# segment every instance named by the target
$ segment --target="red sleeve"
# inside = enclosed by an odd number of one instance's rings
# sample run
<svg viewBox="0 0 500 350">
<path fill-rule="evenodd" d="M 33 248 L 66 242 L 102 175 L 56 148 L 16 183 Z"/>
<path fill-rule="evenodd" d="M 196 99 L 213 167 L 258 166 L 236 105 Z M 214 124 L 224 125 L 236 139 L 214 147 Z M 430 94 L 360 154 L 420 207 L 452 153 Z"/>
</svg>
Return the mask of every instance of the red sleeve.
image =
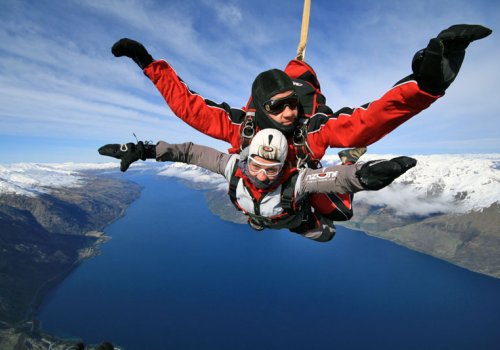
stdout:
<svg viewBox="0 0 500 350">
<path fill-rule="evenodd" d="M 344 108 L 338 111 L 332 116 L 317 114 L 310 119 L 308 130 L 308 142 L 315 156 L 319 159 L 323 156 L 328 147 L 344 148 L 349 147 L 361 147 L 370 145 L 377 141 L 406 121 L 428 107 L 441 96 L 431 95 L 421 90 L 415 81 L 411 80 L 395 86 L 378 100 L 374 101 L 367 105 L 355 109 L 349 108 Z"/>
<path fill-rule="evenodd" d="M 244 110 L 238 109 L 234 109 L 225 103 L 218 104 L 206 99 L 192 91 L 188 87 L 177 75 L 173 68 L 166 62 L 162 60 L 158 60 L 153 62 L 144 69 L 144 73 L 148 76 L 157 88 L 175 115 L 197 130 L 207 135 L 217 139 L 229 142 L 234 147 L 238 147 L 239 143 L 239 128 L 245 114 Z"/>
</svg>

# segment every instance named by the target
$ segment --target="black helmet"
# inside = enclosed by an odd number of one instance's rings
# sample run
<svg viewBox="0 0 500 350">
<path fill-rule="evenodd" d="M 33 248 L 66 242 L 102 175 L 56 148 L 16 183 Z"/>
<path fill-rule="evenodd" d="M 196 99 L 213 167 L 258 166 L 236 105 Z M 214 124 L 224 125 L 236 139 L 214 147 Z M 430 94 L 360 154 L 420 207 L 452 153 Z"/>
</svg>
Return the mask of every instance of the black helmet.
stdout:
<svg viewBox="0 0 500 350">
<path fill-rule="evenodd" d="M 256 77 L 252 85 L 252 100 L 256 110 L 255 121 L 257 126 L 262 129 L 269 128 L 277 129 L 287 136 L 291 135 L 295 128 L 295 125 L 290 125 L 286 126 L 279 123 L 270 118 L 264 109 L 264 103 L 270 99 L 274 95 L 291 90 L 295 91 L 292 79 L 283 71 L 276 69 L 272 69 L 261 73 Z"/>
</svg>

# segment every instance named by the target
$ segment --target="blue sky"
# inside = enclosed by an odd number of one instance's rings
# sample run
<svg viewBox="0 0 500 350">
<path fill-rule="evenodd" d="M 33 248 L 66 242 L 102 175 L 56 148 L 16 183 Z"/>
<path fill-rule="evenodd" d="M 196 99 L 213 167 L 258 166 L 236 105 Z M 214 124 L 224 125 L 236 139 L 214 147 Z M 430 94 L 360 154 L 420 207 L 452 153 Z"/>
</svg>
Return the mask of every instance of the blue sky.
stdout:
<svg viewBox="0 0 500 350">
<path fill-rule="evenodd" d="M 254 77 L 261 71 L 276 67 L 281 68 L 294 57 L 299 40 L 303 0 L 247 1 L 240 0 L 106 1 L 55 1 L 0 0 L 0 146 L 3 151 L 0 163 L 35 162 L 108 162 L 97 154 L 97 148 L 103 144 L 134 141 L 133 132 L 141 139 L 175 142 L 192 141 L 225 150 L 227 144 L 209 138 L 190 128 L 173 115 L 153 85 L 130 59 L 112 57 L 110 49 L 114 42 L 123 37 L 130 37 L 143 43 L 155 58 L 168 60 L 192 89 L 208 98 L 240 108 L 246 103 Z M 500 4 L 495 1 L 370 1 L 366 0 L 342 1 L 313 0 L 306 59 L 317 71 L 329 105 L 335 110 L 345 106 L 357 106 L 378 98 L 397 81 L 410 73 L 412 55 L 443 29 L 455 23 L 478 23 L 492 28 L 494 32 L 489 38 L 471 44 L 458 78 L 441 100 L 369 148 L 370 153 L 424 154 L 441 153 L 500 153 L 500 117 L 495 107 L 500 97 L 498 86 L 500 79 Z"/>
</svg>

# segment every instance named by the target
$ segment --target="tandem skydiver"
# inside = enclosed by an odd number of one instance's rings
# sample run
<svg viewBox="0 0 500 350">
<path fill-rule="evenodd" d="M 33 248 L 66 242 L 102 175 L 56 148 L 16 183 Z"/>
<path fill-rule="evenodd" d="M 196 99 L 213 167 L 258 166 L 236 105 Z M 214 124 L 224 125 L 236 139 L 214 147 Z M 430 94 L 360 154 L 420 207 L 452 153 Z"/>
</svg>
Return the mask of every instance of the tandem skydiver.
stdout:
<svg viewBox="0 0 500 350">
<path fill-rule="evenodd" d="M 311 195 L 318 193 L 335 193 L 348 194 L 364 190 L 378 190 L 388 185 L 396 178 L 416 165 L 416 160 L 409 157 L 399 157 L 388 160 L 379 160 L 353 164 L 332 166 L 319 169 L 299 168 L 287 161 L 288 145 L 286 137 L 277 129 L 267 128 L 258 132 L 248 147 L 239 154 L 227 154 L 211 148 L 194 144 L 190 142 L 181 144 L 170 144 L 161 140 L 155 145 L 147 143 L 107 144 L 98 149 L 101 155 L 110 156 L 121 160 L 121 170 L 126 171 L 130 164 L 138 160 L 155 159 L 159 161 L 182 162 L 199 166 L 225 177 L 229 185 L 229 196 L 234 205 L 247 216 L 249 225 L 255 230 L 272 229 L 287 229 L 308 238 L 322 242 L 330 241 L 336 232 L 333 221 L 317 213 L 313 210 L 309 201 Z"/>
<path fill-rule="evenodd" d="M 453 25 L 439 33 L 437 37 L 430 40 L 428 46 L 415 54 L 412 64 L 413 73 L 400 81 L 379 99 L 357 108 L 343 108 L 334 113 L 326 104 L 326 99 L 321 95 L 318 81 L 312 68 L 303 62 L 292 60 L 285 70 L 273 69 L 260 73 L 252 83 L 251 102 L 243 109 L 232 108 L 226 103 L 217 104 L 193 92 L 177 75 L 171 66 L 163 60 L 154 60 L 141 43 L 128 39 L 121 39 L 113 45 L 112 52 L 115 56 L 126 56 L 132 58 L 157 87 L 174 114 L 202 133 L 231 143 L 230 153 L 238 153 L 246 147 L 259 130 L 273 128 L 281 131 L 288 140 L 288 160 L 298 167 L 307 166 L 311 168 L 317 167 L 327 148 L 332 147 L 346 148 L 356 147 L 339 154 L 353 164 L 365 150 L 363 147 L 374 143 L 403 123 L 426 108 L 443 95 L 458 74 L 465 55 L 465 50 L 471 42 L 488 36 L 492 31 L 482 25 Z M 331 220 L 347 220 L 352 217 L 351 196 L 330 193 L 310 195 L 310 201 L 316 212 Z"/>
</svg>

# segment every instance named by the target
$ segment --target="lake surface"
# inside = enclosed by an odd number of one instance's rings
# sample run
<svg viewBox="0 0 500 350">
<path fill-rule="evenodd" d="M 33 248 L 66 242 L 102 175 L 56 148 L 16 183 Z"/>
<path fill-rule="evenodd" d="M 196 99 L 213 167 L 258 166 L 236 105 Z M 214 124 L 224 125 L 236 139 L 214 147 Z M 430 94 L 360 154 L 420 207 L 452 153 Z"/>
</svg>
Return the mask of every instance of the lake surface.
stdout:
<svg viewBox="0 0 500 350">
<path fill-rule="evenodd" d="M 132 204 L 126 215 L 104 230 L 113 239 L 102 246 L 102 254 L 82 264 L 47 297 L 38 314 L 44 330 L 66 337 L 80 337 L 90 344 L 108 340 L 127 349 L 253 349 L 500 349 L 500 280 L 468 271 L 436 259 L 358 232 L 338 227 L 337 237 L 331 242 L 324 244 L 313 242 L 285 231 L 253 231 L 247 226 L 222 221 L 207 209 L 203 192 L 189 189 L 174 180 L 136 174 L 129 177 L 145 187 L 139 200 Z"/>
</svg>

